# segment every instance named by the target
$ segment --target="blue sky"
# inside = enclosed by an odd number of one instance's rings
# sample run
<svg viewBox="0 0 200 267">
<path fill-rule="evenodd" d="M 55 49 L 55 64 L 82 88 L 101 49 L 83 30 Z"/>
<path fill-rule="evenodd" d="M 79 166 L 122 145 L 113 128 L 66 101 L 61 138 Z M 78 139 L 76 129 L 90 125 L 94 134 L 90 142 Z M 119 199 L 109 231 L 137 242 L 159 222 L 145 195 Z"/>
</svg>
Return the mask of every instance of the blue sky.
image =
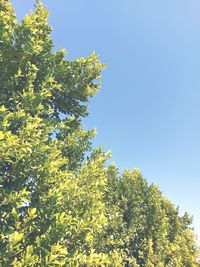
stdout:
<svg viewBox="0 0 200 267">
<path fill-rule="evenodd" d="M 120 169 L 138 167 L 149 182 L 158 184 L 161 190 L 173 203 L 180 206 L 181 211 L 187 211 L 194 216 L 194 225 L 200 237 L 200 161 L 200 43 L 200 0 L 137 1 L 133 0 L 103 0 L 99 1 L 89 0 L 58 0 L 60 1 L 46 0 L 45 2 L 50 12 L 50 24 L 55 28 L 52 35 L 56 48 L 66 48 L 68 52 L 68 60 L 83 56 L 87 56 L 94 51 L 98 53 L 102 62 L 109 66 L 103 73 L 101 92 L 91 101 L 89 118 L 84 122 L 87 128 L 97 128 L 98 133 L 94 142 L 95 146 L 103 145 L 106 150 L 112 150 L 113 160 Z M 19 20 L 33 7 L 33 0 L 12 0 Z"/>
</svg>

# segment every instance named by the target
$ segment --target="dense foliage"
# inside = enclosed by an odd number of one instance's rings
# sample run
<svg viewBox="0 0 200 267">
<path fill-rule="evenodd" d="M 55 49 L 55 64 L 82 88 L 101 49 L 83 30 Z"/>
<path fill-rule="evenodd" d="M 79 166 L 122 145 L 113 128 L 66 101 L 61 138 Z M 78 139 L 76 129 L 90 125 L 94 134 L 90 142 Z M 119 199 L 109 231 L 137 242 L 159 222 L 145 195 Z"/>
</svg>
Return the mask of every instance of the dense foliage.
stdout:
<svg viewBox="0 0 200 267">
<path fill-rule="evenodd" d="M 9 1 L 1 0 L 0 6 L 0 165 L 0 266 L 6 267 L 37 266 L 134 266 L 156 266 L 187 267 L 198 266 L 198 250 L 194 234 L 190 227 L 191 219 L 187 214 L 180 216 L 177 208 L 166 199 L 155 185 L 149 186 L 138 170 L 131 171 L 125 170 L 121 175 L 114 165 L 107 166 L 106 161 L 109 156 L 100 148 L 92 149 L 90 139 L 95 135 L 94 131 L 85 131 L 81 123 L 81 118 L 87 115 L 88 100 L 98 91 L 100 75 L 104 65 L 100 63 L 96 54 L 73 61 L 65 60 L 65 50 L 52 51 L 53 45 L 50 35 L 51 29 L 48 25 L 48 13 L 42 4 L 37 4 L 35 10 L 25 17 L 19 24 Z"/>
</svg>

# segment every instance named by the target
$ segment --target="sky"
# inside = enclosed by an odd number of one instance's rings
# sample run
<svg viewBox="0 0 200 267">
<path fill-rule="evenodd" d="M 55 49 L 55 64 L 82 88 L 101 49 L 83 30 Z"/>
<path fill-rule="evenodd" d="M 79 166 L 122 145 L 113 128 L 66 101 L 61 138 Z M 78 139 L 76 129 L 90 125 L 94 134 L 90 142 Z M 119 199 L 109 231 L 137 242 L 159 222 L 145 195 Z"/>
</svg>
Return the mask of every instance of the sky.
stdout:
<svg viewBox="0 0 200 267">
<path fill-rule="evenodd" d="M 58 0 L 43 0 L 50 12 L 50 24 L 53 28 L 52 36 L 56 49 L 65 47 L 68 52 L 67 58 L 71 60 L 89 55 L 94 51 L 99 54 L 101 61 L 107 64 L 107 68 L 103 73 L 101 90 L 91 101 L 89 110 L 90 114 L 84 122 L 86 129 L 97 128 L 97 136 L 93 142 L 95 147 L 101 145 L 107 150 L 112 150 L 113 160 L 121 171 L 126 168 L 132 169 L 138 167 L 149 183 L 157 183 L 160 189 L 174 204 L 179 206 L 182 213 L 186 211 L 194 216 L 194 226 L 199 237 L 200 237 L 200 96 L 200 0 L 170 0 L 166 1 L 150 0 L 103 0 L 99 1 L 91 0 Z M 32 9 L 34 1 L 30 0 L 12 0 L 19 21 Z"/>
</svg>

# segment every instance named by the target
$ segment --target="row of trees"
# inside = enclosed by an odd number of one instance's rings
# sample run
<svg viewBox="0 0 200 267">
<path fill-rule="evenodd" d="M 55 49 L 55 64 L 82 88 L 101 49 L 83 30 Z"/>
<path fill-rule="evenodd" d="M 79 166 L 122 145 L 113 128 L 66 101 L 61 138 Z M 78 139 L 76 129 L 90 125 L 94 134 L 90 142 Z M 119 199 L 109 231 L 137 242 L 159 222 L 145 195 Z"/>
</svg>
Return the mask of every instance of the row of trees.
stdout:
<svg viewBox="0 0 200 267">
<path fill-rule="evenodd" d="M 191 219 L 187 214 L 180 216 L 177 208 L 166 198 L 162 195 L 157 186 L 153 185 L 149 186 L 138 170 L 131 171 L 125 170 L 121 175 L 115 165 L 107 166 L 106 161 L 109 156 L 102 148 L 92 149 L 91 140 L 95 135 L 95 131 L 87 131 L 82 128 L 81 118 L 87 116 L 87 108 L 89 100 L 99 89 L 99 79 L 104 65 L 100 63 L 97 55 L 93 54 L 87 58 L 80 58 L 74 61 L 65 60 L 65 50 L 52 51 L 53 45 L 50 35 L 51 29 L 48 24 L 48 13 L 42 4 L 37 4 L 35 10 L 25 17 L 21 24 L 17 23 L 16 16 L 9 1 L 0 0 L 0 160 L 0 266 L 6 267 L 11 266 L 72 266 L 141 266 L 150 267 L 156 266 L 187 267 L 198 266 L 198 250 L 194 234 L 190 227 Z"/>
</svg>

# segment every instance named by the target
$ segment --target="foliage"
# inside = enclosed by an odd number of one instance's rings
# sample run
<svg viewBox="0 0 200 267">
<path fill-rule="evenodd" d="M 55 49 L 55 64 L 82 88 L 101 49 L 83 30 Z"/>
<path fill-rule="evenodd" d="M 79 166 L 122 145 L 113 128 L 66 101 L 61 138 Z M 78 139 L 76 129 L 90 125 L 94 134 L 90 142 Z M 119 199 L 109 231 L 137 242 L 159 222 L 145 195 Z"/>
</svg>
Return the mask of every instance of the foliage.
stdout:
<svg viewBox="0 0 200 267">
<path fill-rule="evenodd" d="M 178 266 L 198 266 L 198 250 L 194 234 L 190 227 L 191 219 L 187 214 L 180 216 L 177 208 L 166 199 L 155 185 L 149 186 L 138 170 L 131 172 L 126 170 L 121 175 L 114 165 L 107 166 L 106 161 L 109 155 L 100 148 L 93 150 L 90 139 L 94 137 L 96 131 L 85 131 L 81 123 L 81 118 L 87 115 L 87 108 L 90 98 L 98 91 L 101 72 L 105 65 L 100 63 L 96 54 L 73 61 L 65 60 L 65 50 L 52 51 L 51 29 L 48 24 L 48 13 L 42 4 L 37 4 L 35 10 L 25 17 L 19 25 L 12 7 L 8 1 L 2 0 L 0 4 L 0 76 L 1 80 L 0 105 L 0 220 L 1 227 L 0 238 L 0 265 L 4 267 L 13 266 L 17 267 L 24 266 L 134 266 Z"/>
</svg>

